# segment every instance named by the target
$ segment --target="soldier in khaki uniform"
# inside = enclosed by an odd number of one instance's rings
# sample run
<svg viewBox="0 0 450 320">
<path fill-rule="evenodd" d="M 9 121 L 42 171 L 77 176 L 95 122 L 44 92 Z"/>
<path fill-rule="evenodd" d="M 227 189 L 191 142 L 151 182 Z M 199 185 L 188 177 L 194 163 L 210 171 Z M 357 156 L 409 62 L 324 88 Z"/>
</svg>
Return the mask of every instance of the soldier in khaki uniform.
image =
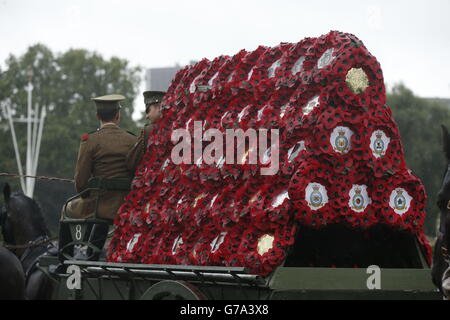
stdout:
<svg viewBox="0 0 450 320">
<path fill-rule="evenodd" d="M 138 166 L 142 158 L 146 151 L 148 138 L 153 125 L 161 116 L 161 112 L 160 109 L 162 100 L 166 92 L 158 91 L 145 91 L 143 94 L 144 98 L 146 117 L 149 123 L 144 126 L 138 139 L 138 140 L 130 151 L 127 156 L 127 166 L 131 175 L 134 175 L 136 167 Z"/>
<path fill-rule="evenodd" d="M 120 118 L 120 102 L 126 98 L 121 95 L 109 95 L 93 98 L 97 108 L 97 118 L 102 126 L 96 131 L 82 135 L 75 172 L 75 187 L 77 194 L 88 188 L 88 180 L 93 177 L 110 179 L 115 178 L 132 178 L 127 168 L 126 156 L 137 140 L 136 136 L 122 129 L 118 125 Z M 96 210 L 97 218 L 114 219 L 128 191 L 102 191 L 101 194 L 91 192 L 69 202 L 66 209 L 66 215 L 71 218 L 87 218 L 93 216 Z M 108 229 L 107 225 L 94 225 L 91 235 L 95 239 L 100 239 L 104 243 Z M 70 233 L 66 225 L 60 224 L 60 248 L 66 243 L 70 242 Z"/>
</svg>

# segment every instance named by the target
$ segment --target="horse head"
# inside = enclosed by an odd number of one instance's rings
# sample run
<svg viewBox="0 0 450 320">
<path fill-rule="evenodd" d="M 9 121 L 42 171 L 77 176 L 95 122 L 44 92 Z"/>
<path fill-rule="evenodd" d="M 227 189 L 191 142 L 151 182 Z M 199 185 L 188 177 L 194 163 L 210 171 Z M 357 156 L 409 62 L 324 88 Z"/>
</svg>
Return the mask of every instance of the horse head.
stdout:
<svg viewBox="0 0 450 320">
<path fill-rule="evenodd" d="M 41 271 L 35 268 L 36 263 L 41 255 L 48 252 L 48 245 L 39 243 L 40 239 L 48 237 L 49 233 L 39 207 L 35 201 L 21 193 L 17 193 L 11 194 L 11 188 L 7 183 L 3 189 L 3 194 L 5 203 L 0 213 L 0 221 L 2 229 L 3 237 L 7 245 L 24 245 L 28 248 L 20 248 L 12 250 L 16 256 L 20 258 L 21 270 L 26 279 L 25 290 L 25 294 L 28 299 L 49 299 L 52 293 L 53 288 L 51 280 Z"/>
<path fill-rule="evenodd" d="M 8 244 L 25 244 L 38 238 L 38 237 L 47 236 L 49 233 L 38 205 L 34 200 L 21 193 L 15 193 L 11 194 L 11 189 L 8 183 L 3 188 L 4 203 L 5 202 L 0 214 L 0 224 L 1 224 L 4 241 Z M 19 257 L 24 251 L 20 249 L 15 252 Z"/>
<path fill-rule="evenodd" d="M 440 210 L 440 221 L 437 240 L 436 241 L 433 259 L 433 268 L 432 273 L 434 285 L 438 286 L 445 296 L 450 297 L 450 274 L 448 249 L 450 249 L 450 136 L 446 127 L 441 125 L 442 131 L 442 139 L 443 151 L 447 160 L 447 164 L 440 189 L 437 196 L 437 205 Z"/>
</svg>

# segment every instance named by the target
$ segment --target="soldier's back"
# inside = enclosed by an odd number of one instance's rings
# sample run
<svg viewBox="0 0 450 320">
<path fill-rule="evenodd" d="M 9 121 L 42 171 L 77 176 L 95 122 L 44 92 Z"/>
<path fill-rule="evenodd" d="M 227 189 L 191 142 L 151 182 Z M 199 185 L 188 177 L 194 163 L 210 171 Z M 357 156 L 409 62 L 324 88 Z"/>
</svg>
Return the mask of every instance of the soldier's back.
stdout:
<svg viewBox="0 0 450 320">
<path fill-rule="evenodd" d="M 115 125 L 111 124 L 107 124 L 92 135 L 91 144 L 92 151 L 93 169 L 92 175 L 95 177 L 115 178 L 113 177 L 125 177 L 129 176 L 126 165 L 126 158 L 127 154 L 137 140 L 137 137 Z"/>
<path fill-rule="evenodd" d="M 114 124 L 107 124 L 95 132 L 90 134 L 85 143 L 87 143 L 86 150 L 86 156 L 90 158 L 89 163 L 90 169 L 85 168 L 82 163 L 81 167 L 77 168 L 76 175 L 83 171 L 90 170 L 85 175 L 89 174 L 91 177 L 106 178 L 132 178 L 127 168 L 126 161 L 126 157 L 129 151 L 137 140 L 136 136 L 122 129 Z M 116 213 L 128 191 L 107 191 L 99 193 L 92 191 L 88 197 L 83 199 L 82 203 L 79 209 L 79 215 L 85 216 L 89 216 L 96 212 L 99 218 L 114 219 Z M 74 211 L 78 210 L 74 207 Z"/>
</svg>

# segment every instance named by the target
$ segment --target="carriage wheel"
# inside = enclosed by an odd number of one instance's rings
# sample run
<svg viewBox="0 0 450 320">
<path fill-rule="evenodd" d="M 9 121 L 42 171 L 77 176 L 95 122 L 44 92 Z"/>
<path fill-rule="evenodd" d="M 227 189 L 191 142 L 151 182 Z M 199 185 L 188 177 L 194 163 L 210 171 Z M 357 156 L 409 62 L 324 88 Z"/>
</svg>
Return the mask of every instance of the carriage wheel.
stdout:
<svg viewBox="0 0 450 320">
<path fill-rule="evenodd" d="M 164 280 L 157 283 L 152 286 L 141 296 L 140 300 L 206 300 L 207 298 L 197 287 L 185 281 Z"/>
</svg>

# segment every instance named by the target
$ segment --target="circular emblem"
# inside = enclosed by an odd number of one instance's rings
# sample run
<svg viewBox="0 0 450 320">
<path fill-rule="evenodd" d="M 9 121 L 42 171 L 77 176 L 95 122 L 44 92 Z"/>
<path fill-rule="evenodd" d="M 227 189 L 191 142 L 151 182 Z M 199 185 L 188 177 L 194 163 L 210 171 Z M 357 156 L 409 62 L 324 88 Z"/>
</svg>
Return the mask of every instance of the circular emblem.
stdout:
<svg viewBox="0 0 450 320">
<path fill-rule="evenodd" d="M 360 94 L 364 92 L 367 88 L 369 86 L 369 82 L 368 78 L 366 74 L 362 68 L 351 68 L 348 72 L 346 77 L 346 81 L 347 85 L 352 92 L 356 94 Z"/>
<path fill-rule="evenodd" d="M 317 207 L 321 206 L 323 201 L 323 199 L 322 195 L 319 191 L 319 187 L 316 186 L 314 187 L 313 188 L 314 191 L 313 191 L 310 196 L 310 202 L 312 206 Z"/>
<path fill-rule="evenodd" d="M 332 55 L 335 49 L 331 48 L 327 50 L 326 50 L 319 59 L 317 64 L 317 68 L 320 69 L 330 64 L 334 58 Z"/>
<path fill-rule="evenodd" d="M 257 251 L 259 255 L 262 255 L 268 252 L 269 250 L 273 248 L 274 237 L 273 235 L 265 234 L 258 239 Z"/>
<path fill-rule="evenodd" d="M 400 210 L 404 210 L 406 206 L 406 200 L 401 191 L 398 191 L 397 195 L 395 196 L 394 201 L 395 209 Z"/>
<path fill-rule="evenodd" d="M 302 56 L 296 61 L 291 70 L 292 75 L 294 75 L 301 71 L 303 68 L 303 62 L 305 61 L 305 57 Z"/>
<path fill-rule="evenodd" d="M 346 127 L 339 126 L 334 129 L 332 133 L 330 138 L 330 142 L 332 146 L 334 151 L 339 152 L 337 153 L 346 154 L 349 150 L 350 152 L 351 146 L 350 141 L 353 134 L 353 131 Z"/>
<path fill-rule="evenodd" d="M 338 136 L 335 139 L 335 149 L 343 154 L 348 148 L 349 143 L 347 138 L 344 134 L 346 133 L 344 131 L 340 131 Z"/>
<path fill-rule="evenodd" d="M 382 130 L 377 130 L 372 133 L 370 140 L 370 147 L 374 156 L 377 158 L 384 156 L 388 147 L 390 140 Z"/>
<path fill-rule="evenodd" d="M 404 188 L 397 188 L 392 191 L 392 192 L 390 196 L 390 206 L 397 214 L 401 215 L 409 210 L 412 199 L 413 199 Z"/>
<path fill-rule="evenodd" d="M 317 210 L 321 208 L 326 204 L 328 203 L 328 201 L 327 192 L 325 187 L 318 183 L 309 183 L 305 191 L 305 198 L 307 202 L 309 207 L 313 210 Z"/>
<path fill-rule="evenodd" d="M 353 186 L 349 193 L 349 206 L 353 211 L 358 212 L 363 212 L 371 202 L 371 199 L 369 198 L 366 185 L 353 185 Z"/>
<path fill-rule="evenodd" d="M 377 138 L 374 143 L 374 145 L 373 147 L 376 153 L 380 153 L 384 152 L 385 146 L 384 147 L 384 142 L 379 138 L 381 137 L 377 137 Z"/>
<path fill-rule="evenodd" d="M 352 200 L 353 206 L 355 209 L 360 210 L 364 205 L 364 198 L 359 194 L 360 195 L 355 195 Z"/>
</svg>

